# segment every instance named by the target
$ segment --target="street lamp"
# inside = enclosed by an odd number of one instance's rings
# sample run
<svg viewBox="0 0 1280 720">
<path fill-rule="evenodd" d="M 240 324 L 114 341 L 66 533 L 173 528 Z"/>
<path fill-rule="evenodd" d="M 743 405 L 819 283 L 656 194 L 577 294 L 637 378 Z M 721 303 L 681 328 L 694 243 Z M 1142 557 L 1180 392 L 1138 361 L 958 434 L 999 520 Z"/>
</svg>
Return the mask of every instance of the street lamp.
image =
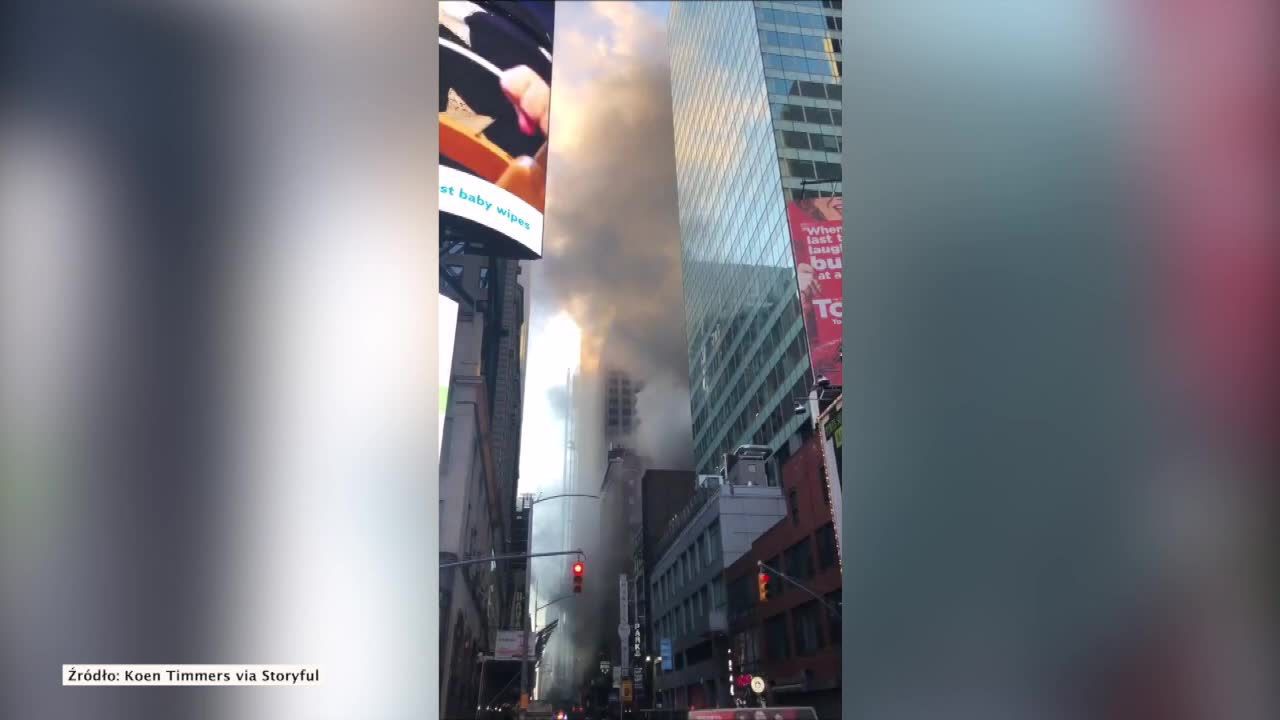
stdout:
<svg viewBox="0 0 1280 720">
<path fill-rule="evenodd" d="M 792 400 L 795 404 L 793 410 L 794 414 L 798 416 L 810 414 L 812 424 L 816 427 L 823 403 L 829 403 L 841 394 L 842 390 L 841 386 L 834 386 L 826 376 L 818 376 L 813 384 L 807 397 L 792 396 Z"/>
<path fill-rule="evenodd" d="M 562 493 L 546 497 L 538 497 L 530 501 L 526 510 L 525 522 L 527 527 L 526 551 L 532 554 L 532 509 L 537 503 L 565 497 L 587 497 L 599 500 L 599 496 L 579 493 Z M 520 698 L 522 703 L 528 691 L 528 665 L 527 661 L 528 649 L 528 634 L 524 636 L 520 669 Z M 529 619 L 531 630 L 536 623 L 536 618 L 529 618 L 528 607 L 532 586 L 532 571 L 533 563 L 531 558 L 526 564 L 526 585 L 524 597 L 525 606 L 522 616 Z M 521 717 L 525 715 L 525 708 L 521 707 Z M 523 620 L 521 625 L 523 629 Z"/>
</svg>

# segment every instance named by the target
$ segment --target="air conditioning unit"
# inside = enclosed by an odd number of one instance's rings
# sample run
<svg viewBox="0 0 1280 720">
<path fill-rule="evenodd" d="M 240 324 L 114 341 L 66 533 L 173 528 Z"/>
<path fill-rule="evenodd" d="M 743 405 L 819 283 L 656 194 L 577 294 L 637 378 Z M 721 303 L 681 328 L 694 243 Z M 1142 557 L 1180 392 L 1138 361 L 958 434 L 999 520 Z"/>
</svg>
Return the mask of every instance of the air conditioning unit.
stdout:
<svg viewBox="0 0 1280 720">
<path fill-rule="evenodd" d="M 696 486 L 698 490 L 718 487 L 723 484 L 723 478 L 717 474 L 699 474 L 696 480 Z"/>
</svg>

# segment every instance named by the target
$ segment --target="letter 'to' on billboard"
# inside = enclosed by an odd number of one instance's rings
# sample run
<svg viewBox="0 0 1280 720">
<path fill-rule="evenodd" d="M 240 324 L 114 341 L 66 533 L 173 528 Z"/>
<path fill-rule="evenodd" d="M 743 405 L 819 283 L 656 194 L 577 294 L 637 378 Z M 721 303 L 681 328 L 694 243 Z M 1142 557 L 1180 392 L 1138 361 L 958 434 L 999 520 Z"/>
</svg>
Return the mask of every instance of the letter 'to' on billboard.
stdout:
<svg viewBox="0 0 1280 720">
<path fill-rule="evenodd" d="M 843 265 L 842 257 L 843 206 L 841 197 L 817 197 L 788 203 L 788 217 L 796 267 L 798 288 L 811 360 L 815 376 L 828 378 L 834 386 L 842 386 Z"/>
</svg>

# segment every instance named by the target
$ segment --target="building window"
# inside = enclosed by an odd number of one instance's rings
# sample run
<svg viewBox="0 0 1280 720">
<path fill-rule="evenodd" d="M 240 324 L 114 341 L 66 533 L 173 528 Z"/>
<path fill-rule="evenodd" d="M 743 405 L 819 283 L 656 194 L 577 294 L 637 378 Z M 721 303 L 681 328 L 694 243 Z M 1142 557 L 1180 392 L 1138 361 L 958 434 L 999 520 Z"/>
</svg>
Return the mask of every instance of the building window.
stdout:
<svg viewBox="0 0 1280 720">
<path fill-rule="evenodd" d="M 793 577 L 805 579 L 813 576 L 813 565 L 809 539 L 805 538 L 791 547 L 786 552 L 786 573 Z"/>
<path fill-rule="evenodd" d="M 795 609 L 792 613 L 795 642 L 797 655 L 805 656 L 813 654 L 823 647 L 820 622 L 818 614 L 818 603 L 810 602 Z"/>
<path fill-rule="evenodd" d="M 775 577 L 771 579 L 770 586 L 770 594 L 771 598 L 781 596 L 785 593 L 787 587 L 786 583 Z M 765 564 L 776 569 L 782 569 L 779 555 L 767 560 Z"/>
<path fill-rule="evenodd" d="M 479 270 L 479 280 L 481 289 L 487 289 L 489 286 L 488 278 L 489 274 L 489 268 L 485 267 L 481 267 Z"/>
<path fill-rule="evenodd" d="M 751 581 L 754 579 L 754 574 L 750 576 L 743 576 L 731 581 L 728 587 L 728 608 L 730 616 L 735 618 L 740 617 L 748 613 L 754 604 L 754 594 L 755 588 Z"/>
<path fill-rule="evenodd" d="M 464 266 L 457 264 L 446 264 L 446 273 L 448 276 L 458 280 L 462 279 L 464 275 Z"/>
<path fill-rule="evenodd" d="M 828 569 L 836 564 L 837 556 L 836 540 L 833 525 L 828 522 L 817 531 L 817 539 L 818 561 L 820 569 Z"/>
<path fill-rule="evenodd" d="M 828 93 L 824 88 L 824 84 L 815 82 L 805 81 L 799 81 L 801 96 L 815 98 L 824 98 L 828 97 Z M 838 99 L 836 96 L 830 99 Z M 833 86 L 827 85 L 828 88 Z"/>
<path fill-rule="evenodd" d="M 842 170 L 841 165 L 833 163 L 821 162 L 815 162 L 816 172 L 819 178 L 825 180 L 840 180 L 842 175 Z"/>
<path fill-rule="evenodd" d="M 812 179 L 816 179 L 816 171 L 813 162 L 807 160 L 785 159 L 786 171 L 786 175 L 797 178 Z"/>
<path fill-rule="evenodd" d="M 810 150 L 810 140 L 807 133 L 792 131 L 781 131 L 784 147 L 793 149 Z"/>
<path fill-rule="evenodd" d="M 828 125 L 832 123 L 832 115 L 830 110 L 826 108 L 806 107 L 804 109 L 805 121 L 818 124 L 826 124 Z"/>
<path fill-rule="evenodd" d="M 829 152 L 840 152 L 840 141 L 838 137 L 824 134 L 813 133 L 809 135 L 809 140 L 814 150 Z"/>
<path fill-rule="evenodd" d="M 780 661 L 789 658 L 791 654 L 785 613 L 766 620 L 765 626 L 766 644 L 766 658 L 771 661 Z"/>
<path fill-rule="evenodd" d="M 805 122 L 804 108 L 795 105 L 785 104 L 781 108 L 781 119 L 786 121 L 801 122 Z"/>
<path fill-rule="evenodd" d="M 796 489 L 791 489 L 788 494 L 788 500 L 793 526 L 799 526 L 800 522 L 799 514 L 798 495 Z"/>
</svg>

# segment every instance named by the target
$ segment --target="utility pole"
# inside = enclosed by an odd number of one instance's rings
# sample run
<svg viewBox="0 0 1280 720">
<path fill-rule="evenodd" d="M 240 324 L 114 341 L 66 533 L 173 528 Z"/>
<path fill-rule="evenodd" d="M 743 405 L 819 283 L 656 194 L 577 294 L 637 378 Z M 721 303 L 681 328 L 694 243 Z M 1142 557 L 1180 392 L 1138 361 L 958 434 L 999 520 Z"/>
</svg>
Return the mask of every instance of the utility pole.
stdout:
<svg viewBox="0 0 1280 720">
<path fill-rule="evenodd" d="M 527 696 L 529 688 L 528 679 L 528 665 L 527 661 L 529 632 L 523 629 L 527 621 L 531 631 L 533 621 L 530 615 L 529 609 L 531 605 L 530 598 L 532 587 L 532 557 L 543 555 L 528 552 L 529 559 L 526 565 L 526 586 L 523 600 L 524 606 L 522 613 L 522 645 L 520 699 L 520 717 L 524 718 L 527 714 Z M 599 496 L 579 493 L 563 493 L 543 498 L 537 498 L 530 501 L 526 512 L 527 540 L 526 550 L 532 551 L 532 541 L 533 529 L 532 516 L 533 506 L 540 502 L 565 497 L 589 497 L 599 500 Z M 544 555 L 563 555 L 571 553 L 548 553 Z"/>
<path fill-rule="evenodd" d="M 526 562 L 526 585 L 523 599 L 524 607 L 522 611 L 521 632 L 521 643 L 519 713 L 521 718 L 526 717 L 528 701 L 528 644 L 530 632 L 525 629 L 527 622 L 532 630 L 532 622 L 529 616 L 530 595 L 532 584 L 532 556 Z M 534 501 L 531 501 L 526 509 L 525 518 L 527 529 L 526 548 L 531 554 L 533 529 L 532 516 Z"/>
</svg>

